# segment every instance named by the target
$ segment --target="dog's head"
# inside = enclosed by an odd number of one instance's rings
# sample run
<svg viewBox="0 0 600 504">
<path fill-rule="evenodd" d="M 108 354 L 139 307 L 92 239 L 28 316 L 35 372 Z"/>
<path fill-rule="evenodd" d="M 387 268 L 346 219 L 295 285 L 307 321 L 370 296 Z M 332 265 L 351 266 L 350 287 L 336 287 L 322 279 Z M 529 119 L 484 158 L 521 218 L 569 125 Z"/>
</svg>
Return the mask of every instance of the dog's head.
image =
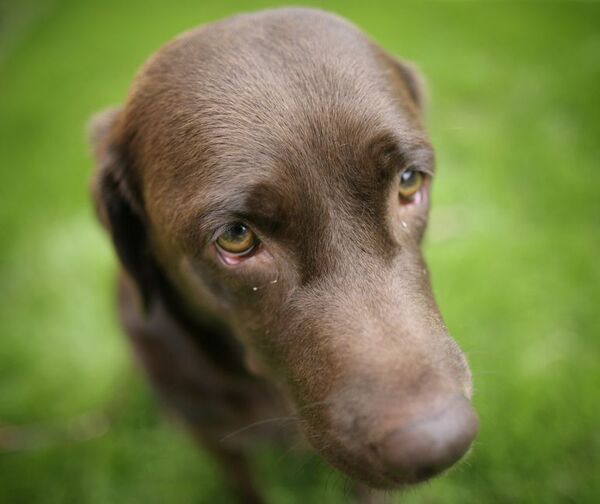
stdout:
<svg viewBox="0 0 600 504">
<path fill-rule="evenodd" d="M 421 88 L 414 70 L 386 54 L 351 25 L 334 16 L 313 10 L 287 9 L 233 18 L 186 33 L 159 51 L 140 71 L 124 107 L 102 115 L 92 131 L 99 167 L 94 190 L 100 214 L 112 235 L 120 258 L 149 307 L 158 294 L 155 272 L 159 269 L 185 305 L 187 313 L 220 318 L 244 345 L 248 367 L 281 383 L 301 415 L 308 440 L 330 463 L 352 476 L 377 487 L 392 487 L 422 480 L 450 466 L 466 452 L 477 430 L 477 422 L 470 405 L 471 377 L 464 356 L 448 334 L 434 300 L 420 246 L 426 224 L 434 165 L 433 152 L 421 122 Z"/>
</svg>

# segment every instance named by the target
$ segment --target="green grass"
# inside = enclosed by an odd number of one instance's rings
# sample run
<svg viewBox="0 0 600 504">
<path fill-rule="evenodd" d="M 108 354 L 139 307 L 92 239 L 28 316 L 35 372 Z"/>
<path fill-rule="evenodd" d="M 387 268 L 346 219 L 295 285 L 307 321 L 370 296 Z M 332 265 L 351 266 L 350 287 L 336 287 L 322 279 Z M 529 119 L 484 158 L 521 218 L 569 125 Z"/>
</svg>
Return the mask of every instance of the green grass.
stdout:
<svg viewBox="0 0 600 504">
<path fill-rule="evenodd" d="M 427 252 L 438 300 L 450 330 L 468 354 L 473 370 L 481 431 L 470 458 L 448 476 L 412 491 L 399 500 L 410 503 L 551 502 L 597 502 L 600 498 L 600 262 L 600 5 L 591 3 L 345 2 L 341 0 L 321 5 L 351 18 L 392 52 L 417 62 L 428 79 L 431 97 L 427 123 L 439 158 Z M 108 0 L 91 2 L 16 1 L 0 4 L 0 447 L 0 503 L 149 503 L 228 502 L 228 495 L 209 457 L 193 448 L 186 435 L 164 419 L 131 362 L 128 348 L 115 320 L 112 296 L 114 261 L 109 244 L 93 218 L 86 191 L 91 168 L 83 125 L 94 111 L 122 101 L 136 68 L 162 43 L 186 28 L 243 10 L 263 8 L 275 2 L 153 2 Z M 343 484 L 314 456 L 268 450 L 256 455 L 256 473 L 272 503 L 344 502 Z M 116 409 L 107 428 L 83 415 L 109 408 Z"/>
</svg>

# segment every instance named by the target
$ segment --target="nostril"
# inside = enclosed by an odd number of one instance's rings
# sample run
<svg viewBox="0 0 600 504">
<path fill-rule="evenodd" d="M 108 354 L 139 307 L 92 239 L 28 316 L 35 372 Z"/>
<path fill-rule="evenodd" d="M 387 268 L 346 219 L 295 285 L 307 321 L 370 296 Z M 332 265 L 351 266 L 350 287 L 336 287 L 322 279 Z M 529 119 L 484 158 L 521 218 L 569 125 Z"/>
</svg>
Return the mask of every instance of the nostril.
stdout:
<svg viewBox="0 0 600 504">
<path fill-rule="evenodd" d="M 385 436 L 382 441 L 377 447 L 377 452 L 385 466 L 393 477 L 406 481 L 423 481 L 448 468 L 460 459 L 468 450 L 477 432 L 478 424 L 475 414 L 468 400 L 461 396 L 457 396 L 445 409 L 435 416 L 414 422 L 394 430 Z"/>
</svg>

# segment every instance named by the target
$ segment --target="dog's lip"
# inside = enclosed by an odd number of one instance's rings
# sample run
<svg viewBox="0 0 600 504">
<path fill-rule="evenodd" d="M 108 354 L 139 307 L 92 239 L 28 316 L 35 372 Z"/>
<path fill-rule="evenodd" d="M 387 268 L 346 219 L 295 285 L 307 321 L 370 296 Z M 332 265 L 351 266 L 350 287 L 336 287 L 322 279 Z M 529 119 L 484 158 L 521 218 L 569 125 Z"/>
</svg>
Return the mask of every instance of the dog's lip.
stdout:
<svg viewBox="0 0 600 504">
<path fill-rule="evenodd" d="M 426 473 L 420 474 L 413 474 L 409 476 L 405 475 L 400 476 L 396 476 L 386 473 L 382 475 L 385 482 L 385 488 L 394 489 L 398 490 L 399 489 L 407 488 L 432 479 L 432 475 Z"/>
<path fill-rule="evenodd" d="M 420 475 L 416 474 L 408 476 L 406 475 L 395 475 L 386 471 L 387 472 L 378 472 L 377 477 L 377 483 L 375 483 L 375 488 L 379 488 L 383 490 L 400 490 L 414 486 L 429 480 L 431 479 L 431 475 L 424 474 Z"/>
</svg>

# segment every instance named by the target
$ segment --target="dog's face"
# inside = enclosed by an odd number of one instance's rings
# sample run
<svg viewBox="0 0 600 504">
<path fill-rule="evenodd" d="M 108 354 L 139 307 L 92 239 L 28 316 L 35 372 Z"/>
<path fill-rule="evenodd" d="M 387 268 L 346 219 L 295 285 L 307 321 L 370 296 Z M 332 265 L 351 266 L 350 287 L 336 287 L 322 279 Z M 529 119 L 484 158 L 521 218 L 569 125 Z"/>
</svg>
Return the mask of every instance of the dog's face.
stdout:
<svg viewBox="0 0 600 504">
<path fill-rule="evenodd" d="M 280 382 L 302 416 L 306 437 L 324 457 L 347 474 L 378 487 L 392 487 L 418 481 L 445 469 L 464 454 L 475 435 L 477 422 L 469 404 L 472 379 L 460 349 L 448 335 L 433 298 L 420 246 L 427 218 L 435 158 L 420 120 L 420 92 L 415 72 L 385 54 L 348 23 L 314 10 L 282 10 L 250 16 L 242 16 L 183 35 L 156 54 L 141 71 L 124 108 L 106 117 L 96 136 L 100 171 L 95 190 L 101 215 L 112 233 L 122 261 L 147 298 L 153 295 L 146 262 L 153 261 L 171 282 L 189 312 L 221 318 L 244 345 L 249 369 Z"/>
</svg>

